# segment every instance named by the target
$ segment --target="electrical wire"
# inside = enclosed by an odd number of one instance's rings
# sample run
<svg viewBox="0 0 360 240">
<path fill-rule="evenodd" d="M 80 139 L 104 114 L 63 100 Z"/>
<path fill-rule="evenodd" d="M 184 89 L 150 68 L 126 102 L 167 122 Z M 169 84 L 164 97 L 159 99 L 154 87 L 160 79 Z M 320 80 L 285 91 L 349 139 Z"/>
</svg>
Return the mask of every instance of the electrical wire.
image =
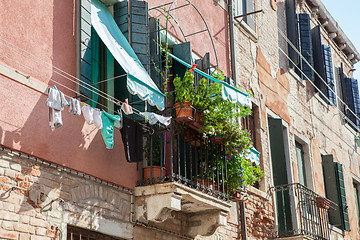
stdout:
<svg viewBox="0 0 360 240">
<path fill-rule="evenodd" d="M 80 82 L 85 84 L 84 88 L 113 103 L 119 106 L 125 102 L 123 102 L 108 94 L 87 83 L 80 79 L 79 79 L 63 70 L 43 61 L 44 62 L 38 62 L 43 60 L 41 60 L 32 54 L 0 38 L 0 43 L 4 45 L 10 49 L 30 60 L 42 66 L 42 63 L 48 66 L 53 68 L 52 70 L 56 73 L 65 78 L 65 79 L 77 84 Z M 2 54 L 2 56 L 24 67 L 49 80 L 54 82 L 59 85 L 83 97 L 88 98 L 88 97 L 80 92 L 78 92 L 53 79 L 48 77 L 41 73 L 13 59 Z M 139 116 L 143 118 L 144 117 L 139 109 L 133 108 L 134 113 Z M 109 111 L 108 107 L 102 104 L 96 102 L 92 99 L 89 99 L 105 108 Z M 15 50 L 14 47 L 25 53 L 29 55 L 29 57 L 20 52 Z M 124 76 L 121 75 L 114 78 Z M 32 58 L 33 56 L 36 60 Z M 70 96 L 66 96 L 70 98 Z M 109 80 L 111 79 L 106 79 Z"/>
<path fill-rule="evenodd" d="M 352 115 L 360 121 L 360 117 L 355 114 L 349 107 L 337 94 L 327 83 L 313 67 L 303 56 L 290 41 L 280 29 L 278 29 L 278 31 L 285 40 L 296 52 L 301 58 L 311 69 L 324 83 L 330 91 L 332 91 L 336 98 L 346 109 L 347 110 L 352 113 Z M 315 84 L 295 63 L 292 60 L 283 49 L 279 46 L 279 49 L 288 59 L 296 68 L 300 73 L 306 77 L 306 78 L 318 92 L 330 102 L 330 100 Z M 354 124 L 346 115 L 343 115 L 348 121 L 354 127 L 359 131 L 360 131 L 359 127 Z"/>
</svg>

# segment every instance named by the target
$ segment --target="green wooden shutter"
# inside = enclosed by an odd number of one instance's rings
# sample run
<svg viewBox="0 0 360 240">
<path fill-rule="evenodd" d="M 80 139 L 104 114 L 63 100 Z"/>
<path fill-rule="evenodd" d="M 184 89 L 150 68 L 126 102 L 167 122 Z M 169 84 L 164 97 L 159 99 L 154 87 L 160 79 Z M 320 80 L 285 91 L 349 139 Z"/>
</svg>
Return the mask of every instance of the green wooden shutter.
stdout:
<svg viewBox="0 0 360 240">
<path fill-rule="evenodd" d="M 80 68 L 80 77 L 82 81 L 90 85 L 92 85 L 98 88 L 99 76 L 100 50 L 100 41 L 99 37 L 96 32 L 91 25 L 91 0 L 81 0 L 80 3 L 80 57 L 81 61 Z M 91 106 L 95 107 L 98 100 L 98 94 L 90 90 L 92 88 L 87 85 L 81 82 L 80 85 L 80 92 L 82 96 L 80 96 L 82 101 L 87 101 Z M 88 100 L 92 99 L 93 101 Z"/>
<path fill-rule="evenodd" d="M 292 45 L 294 45 L 297 50 L 299 50 L 299 42 L 298 27 L 296 13 L 296 0 L 287 0 L 285 1 L 286 11 L 286 19 L 287 33 L 287 37 Z M 299 56 L 297 53 L 289 43 L 288 45 L 288 55 L 291 60 L 289 63 L 290 68 L 293 68 L 294 66 L 292 62 L 296 65 L 300 64 L 299 63 Z"/>
<path fill-rule="evenodd" d="M 302 56 L 304 57 L 309 64 L 307 64 L 302 58 L 298 66 L 304 74 L 298 72 L 298 75 L 303 79 L 308 79 L 313 80 L 314 76 L 313 70 L 312 69 L 313 65 L 312 46 L 311 32 L 310 25 L 310 18 L 309 14 L 298 14 L 298 22 L 300 38 L 300 47 Z"/>
<path fill-rule="evenodd" d="M 306 176 L 304 160 L 304 154 L 302 145 L 300 143 L 296 142 L 295 145 L 296 149 L 297 163 L 298 173 L 299 179 L 299 183 L 305 186 L 307 186 L 306 181 Z"/>
<path fill-rule="evenodd" d="M 268 118 L 270 143 L 271 155 L 274 187 L 279 185 L 288 184 L 288 180 L 285 149 L 283 134 L 283 130 L 282 119 Z M 278 230 L 280 235 L 285 234 L 293 229 L 292 225 L 291 212 L 290 197 L 291 191 L 288 189 L 276 193 L 277 212 L 278 226 Z"/>
<path fill-rule="evenodd" d="M 336 178 L 337 176 L 337 185 L 339 196 L 338 194 L 339 200 L 339 208 L 340 214 L 342 221 L 342 229 L 348 231 L 350 231 L 349 217 L 348 214 L 348 207 L 347 203 L 346 198 L 345 186 L 343 173 L 342 164 L 336 162 L 334 163 Z"/>
<path fill-rule="evenodd" d="M 326 196 L 327 198 L 338 205 L 338 206 L 335 210 L 331 208 L 329 210 L 329 218 L 331 224 L 345 230 L 349 231 L 350 229 L 348 213 L 346 201 L 345 187 L 342 167 L 341 163 L 333 162 L 333 155 L 322 155 L 322 161 L 324 180 Z"/>
<path fill-rule="evenodd" d="M 161 89 L 162 83 L 161 75 L 159 71 L 163 70 L 162 69 L 161 54 L 160 43 L 161 45 L 160 30 L 160 26 L 158 20 L 154 18 L 149 18 L 149 32 L 150 60 L 150 75 L 153 80 L 157 86 Z"/>
<path fill-rule="evenodd" d="M 329 46 L 323 45 L 322 46 L 324 62 L 324 74 L 325 78 L 322 78 L 325 80 L 329 87 L 326 87 L 326 93 L 325 95 L 329 98 L 330 104 L 335 105 L 336 105 L 336 96 L 334 92 L 335 91 L 335 87 L 333 71 L 332 58 L 331 53 L 331 49 Z"/>
<path fill-rule="evenodd" d="M 343 100 L 346 104 L 352 112 L 345 108 L 345 113 L 346 115 L 353 124 L 348 124 L 356 131 L 358 131 L 355 126 L 359 127 L 360 126 L 360 122 L 356 117 L 360 117 L 360 103 L 358 85 L 357 79 L 349 78 L 341 78 L 341 84 L 342 90 Z M 356 116 L 353 114 L 352 111 L 356 114 Z"/>
<path fill-rule="evenodd" d="M 80 69 L 80 79 L 88 84 L 92 84 L 92 72 L 91 67 L 92 63 L 91 38 L 92 34 L 91 19 L 91 2 L 88 0 L 81 0 L 80 5 L 80 13 L 81 17 L 80 22 L 80 56 L 81 60 Z M 83 83 L 80 83 L 80 93 L 91 99 L 91 91 L 85 88 Z"/>
<path fill-rule="evenodd" d="M 197 64 L 196 68 L 197 68 L 208 74 L 210 74 L 210 54 L 208 53 L 206 53 L 203 58 L 195 60 L 195 64 Z M 203 78 L 202 75 L 198 74 L 199 73 L 194 73 L 194 83 L 197 87 L 199 80 Z"/>
<path fill-rule="evenodd" d="M 150 62 L 149 31 L 148 8 L 148 3 L 145 1 L 130 0 L 116 3 L 114 6 L 114 19 L 119 28 L 127 39 L 145 69 L 149 72 L 150 70 Z M 129 104 L 141 111 L 145 111 L 145 106 L 146 102 L 142 101 L 138 96 L 132 95 L 127 90 L 126 76 L 116 79 L 114 84 L 115 90 L 114 89 L 115 98 L 124 101 L 127 97 L 129 100 Z M 115 76 L 125 75 L 125 73 L 119 64 L 115 61 L 114 68 L 114 72 Z"/>
<path fill-rule="evenodd" d="M 190 64 L 192 63 L 191 51 L 191 47 L 190 42 L 184 42 L 186 43 L 177 44 L 173 46 L 173 54 L 182 60 Z M 176 61 L 173 62 L 174 75 L 175 77 L 178 76 L 182 79 L 187 69 L 185 66 L 180 63 Z"/>
</svg>

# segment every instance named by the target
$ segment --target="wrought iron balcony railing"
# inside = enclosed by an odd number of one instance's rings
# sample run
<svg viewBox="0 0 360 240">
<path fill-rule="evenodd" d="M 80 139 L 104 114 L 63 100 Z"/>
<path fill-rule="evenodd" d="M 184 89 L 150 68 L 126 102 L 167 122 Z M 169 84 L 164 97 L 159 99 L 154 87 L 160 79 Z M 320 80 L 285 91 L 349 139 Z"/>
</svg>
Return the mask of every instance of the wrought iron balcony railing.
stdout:
<svg viewBox="0 0 360 240">
<path fill-rule="evenodd" d="M 147 135 L 147 140 L 144 146 L 144 154 L 147 161 L 147 166 L 143 168 L 143 172 L 138 182 L 138 186 L 155 184 L 174 181 L 178 182 L 207 194 L 223 200 L 228 200 L 227 185 L 226 187 L 227 177 L 227 161 L 225 155 L 224 146 L 220 144 L 214 139 L 204 136 L 198 131 L 193 129 L 195 120 L 194 118 L 190 120 L 190 128 L 188 123 L 180 122 L 182 123 L 173 122 L 168 129 L 164 129 Z"/>
<path fill-rule="evenodd" d="M 277 229 L 274 234 L 273 238 L 279 238 L 297 236 L 307 236 L 313 239 L 320 240 L 326 240 L 330 239 L 330 235 L 328 211 L 329 208 L 336 208 L 336 204 L 327 199 L 322 197 L 299 183 L 295 183 L 291 184 L 281 185 L 271 188 L 274 192 L 276 200 L 277 224 Z"/>
</svg>

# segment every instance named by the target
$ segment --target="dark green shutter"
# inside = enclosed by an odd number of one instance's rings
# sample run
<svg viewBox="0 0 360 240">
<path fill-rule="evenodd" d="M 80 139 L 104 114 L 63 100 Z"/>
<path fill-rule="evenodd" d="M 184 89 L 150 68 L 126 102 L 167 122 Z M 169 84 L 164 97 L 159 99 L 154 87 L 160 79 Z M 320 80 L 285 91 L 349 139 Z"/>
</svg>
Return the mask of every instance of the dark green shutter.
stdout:
<svg viewBox="0 0 360 240">
<path fill-rule="evenodd" d="M 81 63 L 80 68 L 81 80 L 86 83 L 90 85 L 94 86 L 98 88 L 98 84 L 93 84 L 99 82 L 100 52 L 100 39 L 96 32 L 91 25 L 91 0 L 81 0 L 80 8 L 80 13 L 81 17 L 80 22 L 80 51 Z M 80 92 L 82 96 L 80 96 L 82 101 L 87 101 L 91 106 L 95 107 L 98 100 L 98 93 L 91 91 L 91 87 L 83 83 L 80 83 Z"/>
<path fill-rule="evenodd" d="M 283 130 L 282 119 L 268 118 L 269 129 L 270 145 L 273 176 L 274 187 L 288 183 L 285 148 L 283 134 Z M 285 190 L 277 192 L 276 193 L 277 213 L 278 225 L 278 229 L 280 236 L 292 230 L 291 208 L 290 203 L 290 197 L 291 191 L 283 189 Z"/>
<path fill-rule="evenodd" d="M 322 155 L 322 161 L 324 180 L 326 196 L 327 198 L 338 205 L 338 206 L 335 210 L 331 208 L 329 210 L 329 218 L 331 224 L 340 228 L 348 231 L 350 230 L 349 219 L 346 200 L 345 188 L 343 172 L 341 163 L 333 162 L 333 155 Z"/>
<path fill-rule="evenodd" d="M 349 217 L 348 214 L 348 204 L 347 206 L 345 187 L 343 171 L 342 166 L 342 164 L 335 162 L 334 164 L 336 176 L 337 178 L 337 184 L 339 195 L 338 194 L 339 200 L 339 207 L 340 213 L 342 220 L 342 228 L 343 230 L 350 231 Z"/>
<path fill-rule="evenodd" d="M 331 48 L 321 43 L 321 33 L 320 26 L 317 26 L 312 29 L 312 33 L 313 53 L 314 67 L 316 71 L 320 76 L 320 78 L 316 73 L 314 79 L 315 79 L 314 83 L 320 90 L 323 94 L 319 95 L 328 103 L 336 106 L 336 97 L 333 91 L 335 91 L 335 85 L 334 81 L 332 61 L 331 52 Z M 328 86 L 323 82 L 325 81 Z"/>
<path fill-rule="evenodd" d="M 334 168 L 333 156 L 331 155 L 322 155 L 322 161 L 323 173 L 326 196 L 326 198 L 327 198 L 338 205 L 339 206 L 338 190 L 337 185 L 337 180 Z M 335 209 L 335 210 L 331 208 L 329 210 L 329 219 L 331 224 L 340 228 L 342 224 L 341 218 L 339 210 L 339 207 Z"/>
<path fill-rule="evenodd" d="M 286 11 L 286 19 L 287 33 L 287 37 L 292 45 L 294 45 L 297 50 L 299 50 L 299 41 L 298 28 L 296 12 L 296 0 L 287 0 L 285 1 Z M 299 56 L 297 52 L 293 48 L 289 43 L 288 46 L 288 55 L 291 60 L 289 63 L 290 68 L 294 67 L 293 63 L 296 65 L 300 64 L 299 63 Z"/>
<path fill-rule="evenodd" d="M 80 22 L 80 51 L 81 61 L 80 68 L 81 77 L 80 75 L 82 81 L 88 84 L 92 84 L 92 72 L 91 67 L 92 63 L 91 38 L 92 34 L 91 19 L 91 2 L 88 0 L 81 0 L 80 8 L 80 13 L 81 17 Z M 92 94 L 91 95 L 91 91 L 85 88 L 83 83 L 80 83 L 80 93 L 86 96 L 90 99 Z M 86 98 L 82 100 L 87 100 Z"/>
<path fill-rule="evenodd" d="M 335 91 L 335 87 L 333 71 L 332 58 L 331 53 L 331 49 L 329 46 L 323 45 L 322 46 L 324 61 L 325 78 L 323 78 L 326 82 L 328 85 L 328 87 L 326 87 L 326 94 L 329 99 L 331 105 L 336 105 L 336 96 L 334 92 Z"/>
<path fill-rule="evenodd" d="M 149 21 L 149 35 L 150 41 L 149 39 L 150 53 L 150 75 L 152 79 L 156 84 L 157 86 L 161 88 L 162 84 L 161 74 L 160 73 L 162 69 L 161 54 L 160 43 L 161 45 L 160 30 L 160 26 L 158 20 L 155 18 L 150 18 Z"/>
<path fill-rule="evenodd" d="M 184 42 L 186 43 L 177 44 L 173 46 L 173 54 L 182 60 L 190 64 L 192 63 L 191 48 L 190 42 Z M 180 63 L 176 62 L 178 61 L 173 61 L 174 75 L 175 77 L 178 76 L 182 79 L 184 75 L 186 70 L 187 70 L 187 67 L 186 67 Z"/>
<path fill-rule="evenodd" d="M 149 30 L 148 9 L 148 3 L 144 1 L 129 0 L 116 3 L 114 6 L 114 19 L 119 28 L 127 39 L 145 69 L 149 72 L 150 66 Z M 129 104 L 141 111 L 145 111 L 145 102 L 141 100 L 138 96 L 132 95 L 127 90 L 126 76 L 116 79 L 114 84 L 115 90 L 114 89 L 115 98 L 124 101 L 127 97 L 129 100 Z M 125 74 L 125 73 L 119 64 L 115 61 L 114 68 L 114 72 L 115 76 L 119 76 Z"/>
<path fill-rule="evenodd" d="M 359 127 L 360 126 L 360 122 L 359 121 L 355 116 L 360 117 L 360 103 L 358 85 L 357 79 L 349 78 L 343 78 L 341 82 L 342 90 L 343 100 L 352 112 L 346 109 L 345 113 L 346 115 L 355 125 L 349 124 L 354 130 L 358 131 L 355 126 Z M 352 113 L 353 111 L 356 115 L 356 116 Z"/>
<path fill-rule="evenodd" d="M 196 68 L 197 68 L 208 74 L 210 74 L 210 54 L 208 53 L 206 53 L 203 58 L 195 60 L 195 64 L 197 64 Z M 202 75 L 198 74 L 199 73 L 194 73 L 194 82 L 196 86 L 197 86 L 200 79 L 203 78 Z"/>
<path fill-rule="evenodd" d="M 312 46 L 311 32 L 310 25 L 310 18 L 309 14 L 298 14 L 298 22 L 300 38 L 300 47 L 302 56 L 304 57 L 309 64 L 308 64 L 302 59 L 301 58 L 300 63 L 298 66 L 304 74 L 300 73 L 298 73 L 301 78 L 304 79 L 310 78 L 308 79 L 313 80 L 314 76 L 313 70 L 312 69 L 313 65 Z"/>
</svg>

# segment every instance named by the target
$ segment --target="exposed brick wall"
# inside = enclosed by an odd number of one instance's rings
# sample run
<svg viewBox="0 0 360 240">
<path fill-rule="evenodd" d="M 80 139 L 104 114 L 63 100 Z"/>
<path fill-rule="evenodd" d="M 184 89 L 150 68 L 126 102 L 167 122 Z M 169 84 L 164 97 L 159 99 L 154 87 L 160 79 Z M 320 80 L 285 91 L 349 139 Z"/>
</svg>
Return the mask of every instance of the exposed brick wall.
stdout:
<svg viewBox="0 0 360 240">
<path fill-rule="evenodd" d="M 133 231 L 130 223 L 131 195 L 123 190 L 114 188 L 97 182 L 93 179 L 89 179 L 57 169 L 39 164 L 31 160 L 19 157 L 12 153 L 0 152 L 0 239 L 35 239 L 39 240 L 46 239 L 66 239 L 66 228 L 68 224 L 101 232 L 118 237 L 131 238 Z"/>
</svg>

